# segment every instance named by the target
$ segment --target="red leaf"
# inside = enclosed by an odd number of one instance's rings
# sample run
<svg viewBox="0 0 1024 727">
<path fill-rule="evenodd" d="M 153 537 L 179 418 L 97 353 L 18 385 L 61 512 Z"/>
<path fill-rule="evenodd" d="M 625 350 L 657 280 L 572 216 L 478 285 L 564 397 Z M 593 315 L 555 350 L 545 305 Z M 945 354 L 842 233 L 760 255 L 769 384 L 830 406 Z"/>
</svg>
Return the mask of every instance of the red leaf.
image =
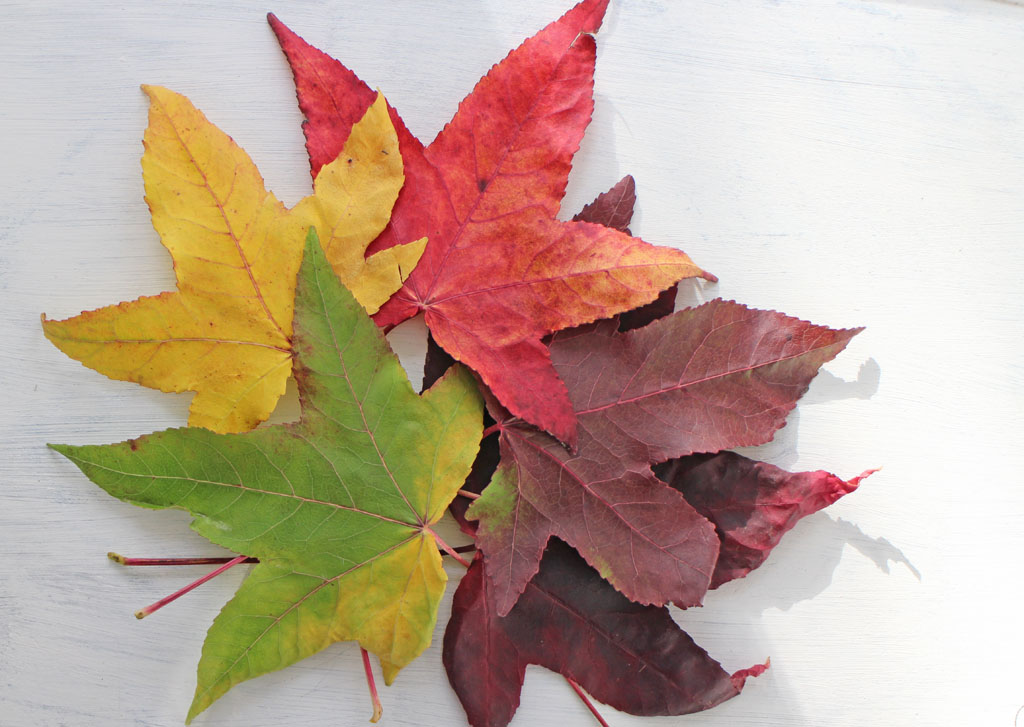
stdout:
<svg viewBox="0 0 1024 727">
<path fill-rule="evenodd" d="M 601 194 L 574 216 L 573 220 L 601 224 L 628 233 L 636 199 L 634 179 L 627 175 L 609 190 Z M 499 446 L 497 438 L 488 437 L 483 440 L 472 469 L 463 486 L 463 490 L 479 494 L 493 476 L 499 461 Z M 622 326 L 638 327 L 672 312 L 675 300 L 676 285 L 661 293 L 655 301 L 638 309 L 620 315 L 620 329 L 628 330 Z M 434 340 L 428 332 L 427 346 L 424 373 L 423 390 L 429 389 L 455 361 Z M 467 520 L 465 516 L 470 503 L 465 497 L 455 499 L 448 508 L 462 530 L 470 535 L 475 535 L 477 528 L 476 522 Z"/>
<path fill-rule="evenodd" d="M 558 378 L 540 338 L 551 332 L 606 317 L 645 304 L 681 278 L 705 275 L 682 251 L 656 247 L 605 226 L 555 220 L 573 157 L 591 115 L 595 44 L 592 35 L 600 25 L 608 0 L 585 0 L 510 53 L 483 78 L 434 141 L 426 148 L 415 141 L 392 111 L 405 164 L 406 183 L 393 210 L 391 223 L 369 251 L 427 235 L 428 247 L 406 284 L 375 317 L 379 325 L 392 326 L 421 311 L 438 345 L 475 370 L 508 409 L 572 445 L 576 442 L 576 424 L 564 384 Z M 345 67 L 313 48 L 271 16 L 271 21 L 294 72 L 314 172 L 342 147 L 345 125 L 368 104 L 370 90 Z"/>
<path fill-rule="evenodd" d="M 719 545 L 710 525 L 681 495 L 654 478 L 650 465 L 673 457 L 763 443 L 772 437 L 822 364 L 835 356 L 858 330 L 832 330 L 769 311 L 753 310 L 732 302 L 716 300 L 699 307 L 680 311 L 633 331 L 618 333 L 611 321 L 555 336 L 550 349 L 557 371 L 567 384 L 579 423 L 578 453 L 567 452 L 557 441 L 513 418 L 488 397 L 488 409 L 501 426 L 501 464 L 487 489 L 469 511 L 479 522 L 478 545 L 485 554 L 487 573 L 494 582 L 495 607 L 505 614 L 536 570 L 547 539 L 553 534 L 573 545 L 599 573 L 630 598 L 641 603 L 691 605 L 700 603 L 714 570 Z"/>
<path fill-rule="evenodd" d="M 673 622 L 666 608 L 635 604 L 614 590 L 565 545 L 555 540 L 548 548 L 538 575 L 531 581 L 514 609 L 505 617 L 498 616 L 491 607 L 492 599 L 479 556 L 462 580 L 454 596 L 453 611 L 444 637 L 443 660 L 451 683 L 474 727 L 505 727 L 517 709 L 526 666 L 535 663 L 574 680 L 598 700 L 635 715 L 680 715 L 707 709 L 738 695 L 746 678 L 760 674 L 766 666 L 758 666 L 730 675 Z"/>
<path fill-rule="evenodd" d="M 578 214 L 573 217 L 573 221 L 591 222 L 620 230 L 625 233 L 630 234 L 629 226 L 634 210 L 636 199 L 635 182 L 632 176 L 628 175 L 609 190 L 601 194 L 591 203 L 585 206 Z M 631 311 L 627 311 L 619 315 L 619 330 L 624 331 L 642 327 L 653 321 L 670 314 L 674 311 L 678 285 L 673 285 L 660 293 L 654 301 Z"/>
<path fill-rule="evenodd" d="M 761 565 L 786 532 L 802 518 L 824 508 L 855 489 L 861 480 L 875 470 L 870 470 L 846 482 L 825 471 L 790 473 L 767 463 L 754 461 L 730 451 L 711 455 L 701 454 L 672 460 L 655 467 L 656 475 L 682 493 L 699 512 L 714 523 L 721 542 L 720 554 L 711 583 L 711 589 L 743 576 Z"/>
</svg>

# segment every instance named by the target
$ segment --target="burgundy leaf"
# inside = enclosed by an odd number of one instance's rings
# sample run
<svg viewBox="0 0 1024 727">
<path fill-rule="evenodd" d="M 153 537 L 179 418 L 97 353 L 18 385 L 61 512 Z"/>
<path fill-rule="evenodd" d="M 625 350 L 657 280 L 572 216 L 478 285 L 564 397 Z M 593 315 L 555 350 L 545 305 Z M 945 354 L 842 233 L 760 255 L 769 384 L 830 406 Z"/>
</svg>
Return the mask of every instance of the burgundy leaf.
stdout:
<svg viewBox="0 0 1024 727">
<path fill-rule="evenodd" d="M 650 465 L 675 457 L 769 441 L 821 365 L 835 356 L 858 330 L 832 330 L 773 312 L 753 310 L 732 302 L 716 300 L 699 307 L 681 311 L 636 330 L 620 334 L 611 320 L 554 336 L 550 348 L 553 363 L 568 388 L 578 420 L 579 447 L 574 455 L 549 436 L 500 411 L 490 399 L 487 406 L 501 428 L 501 464 L 483 496 L 472 505 L 469 515 L 480 520 L 477 544 L 485 554 L 499 613 L 507 613 L 536 569 L 548 536 L 555 535 L 573 545 L 598 572 L 629 598 L 642 603 L 696 605 L 702 600 L 717 560 L 718 542 L 711 525 L 681 495 L 654 478 Z"/>
<path fill-rule="evenodd" d="M 739 694 L 747 677 L 763 673 L 765 664 L 730 675 L 675 624 L 666 608 L 635 604 L 616 591 L 566 545 L 554 540 L 546 551 L 539 573 L 528 585 L 518 603 L 506 617 L 497 616 L 479 555 L 461 582 L 454 597 L 453 612 L 444 637 L 443 660 L 450 680 L 474 727 L 505 727 L 516 711 L 527 664 L 538 664 L 574 680 L 595 698 L 622 711 L 637 715 L 680 715 L 708 709 Z"/>
<path fill-rule="evenodd" d="M 661 292 L 657 298 L 650 303 L 630 311 L 625 312 L 618 315 L 618 331 L 624 332 L 643 327 L 674 312 L 678 288 L 678 283 Z"/>
<path fill-rule="evenodd" d="M 572 218 L 573 221 L 600 224 L 630 234 L 629 225 L 633 215 L 636 200 L 635 181 L 631 175 L 627 175 L 607 191 L 600 194 L 594 201 L 584 206 L 582 210 Z"/>
<path fill-rule="evenodd" d="M 432 335 L 428 330 L 427 346 L 424 369 L 422 391 L 428 390 L 456 361 L 442 348 L 437 344 Z"/>
<path fill-rule="evenodd" d="M 481 441 L 479 450 L 470 472 L 461 489 L 470 492 L 479 494 L 492 478 L 499 462 L 499 438 L 492 436 L 488 436 Z M 464 532 L 469 535 L 475 537 L 478 527 L 477 521 L 466 520 L 466 513 L 472 501 L 461 495 L 454 499 L 449 506 L 449 511 Z"/>
<path fill-rule="evenodd" d="M 721 543 L 720 555 L 711 582 L 711 589 L 745 575 L 762 564 L 787 531 L 800 519 L 825 507 L 857 488 L 861 480 L 876 470 L 869 470 L 847 482 L 825 471 L 791 473 L 769 464 L 752 460 L 730 451 L 716 454 L 698 454 L 669 461 L 655 467 L 656 475 L 682 493 L 699 512 L 714 523 Z"/>
</svg>

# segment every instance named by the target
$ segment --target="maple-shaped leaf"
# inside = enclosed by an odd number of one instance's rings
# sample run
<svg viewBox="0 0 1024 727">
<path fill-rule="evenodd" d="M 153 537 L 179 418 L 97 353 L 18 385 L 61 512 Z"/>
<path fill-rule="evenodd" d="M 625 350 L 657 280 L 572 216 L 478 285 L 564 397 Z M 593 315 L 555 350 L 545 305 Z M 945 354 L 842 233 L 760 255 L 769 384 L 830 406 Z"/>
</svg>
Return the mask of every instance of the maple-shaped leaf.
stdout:
<svg viewBox="0 0 1024 727">
<path fill-rule="evenodd" d="M 188 423 L 221 432 L 247 431 L 268 417 L 285 388 L 292 366 L 291 340 L 295 282 L 307 229 L 315 224 L 334 269 L 371 313 L 397 290 L 423 251 L 425 240 L 397 246 L 364 260 L 364 251 L 384 226 L 403 182 L 402 163 L 395 134 L 382 97 L 369 106 L 355 125 L 340 157 L 323 168 L 314 194 L 289 211 L 267 190 L 254 163 L 232 139 L 217 128 L 183 96 L 160 87 L 143 86 L 151 101 L 142 165 L 146 194 L 154 225 L 174 262 L 178 290 L 102 308 L 63 321 L 43 320 L 44 334 L 63 352 L 107 376 L 171 392 L 194 391 Z"/>
<path fill-rule="evenodd" d="M 708 709 L 739 694 L 747 677 L 760 675 L 767 667 L 759 665 L 730 675 L 676 625 L 666 608 L 637 604 L 616 591 L 566 545 L 554 540 L 548 547 L 537 575 L 531 580 L 515 607 L 503 618 L 493 608 L 492 586 L 478 557 L 458 586 L 444 639 L 443 660 L 450 681 L 474 727 L 505 727 L 518 707 L 526 666 L 535 663 L 574 680 L 601 702 L 635 715 L 680 715 Z"/>
<path fill-rule="evenodd" d="M 391 110 L 406 168 L 406 183 L 393 210 L 391 223 L 370 249 L 384 249 L 410 236 L 426 235 L 429 241 L 421 261 L 403 286 L 375 316 L 379 325 L 392 326 L 422 311 L 433 337 L 451 356 L 473 368 L 508 410 L 574 446 L 577 427 L 565 385 L 557 377 L 541 339 L 551 332 L 599 319 L 645 304 L 682 278 L 705 275 L 682 251 L 652 245 L 605 226 L 556 219 L 574 155 L 591 116 L 596 33 L 608 0 L 584 0 L 510 53 L 480 80 L 433 142 L 425 148 L 405 127 L 395 110 Z M 308 44 L 271 14 L 270 21 L 293 70 L 314 177 L 345 141 L 348 127 L 371 100 L 373 92 L 346 67 Z"/>
<path fill-rule="evenodd" d="M 671 460 L 654 467 L 656 475 L 684 495 L 691 505 L 714 524 L 721 543 L 720 553 L 711 581 L 711 589 L 743 576 L 761 565 L 784 535 L 802 518 L 824 508 L 855 489 L 872 470 L 846 481 L 826 471 L 791 473 L 770 464 L 753 460 L 730 451 L 714 454 L 698 454 Z"/>
<path fill-rule="evenodd" d="M 628 233 L 636 200 L 635 181 L 632 176 L 627 175 L 607 191 L 600 194 L 573 217 L 573 221 L 581 221 L 604 225 Z M 497 438 L 487 437 L 481 442 L 481 447 L 469 476 L 461 489 L 473 493 L 480 493 L 492 477 L 499 460 L 499 447 Z M 669 314 L 674 310 L 677 286 L 673 286 L 661 293 L 655 301 L 632 311 L 618 315 L 620 331 L 640 327 L 656 319 Z M 423 387 L 427 388 L 442 375 L 455 361 L 428 334 Z M 475 535 L 476 523 L 465 519 L 468 501 L 464 498 L 455 498 L 449 509 L 461 528 L 468 534 Z"/>
<path fill-rule="evenodd" d="M 335 276 L 311 229 L 299 278 L 296 301 L 294 343 L 302 415 L 300 421 L 241 434 L 217 434 L 201 428 L 172 429 L 120 444 L 101 446 L 52 445 L 111 495 L 143 507 L 184 509 L 196 516 L 191 527 L 214 543 L 261 560 L 210 627 L 198 670 L 198 683 L 190 719 L 238 682 L 289 665 L 337 641 L 353 640 L 380 657 L 387 683 L 428 645 L 446 580 L 432 529 L 469 471 L 480 440 L 482 405 L 470 372 L 458 365 L 421 396 L 416 394 L 379 329 Z"/>
<path fill-rule="evenodd" d="M 476 537 L 494 585 L 497 612 L 506 614 L 537 568 L 548 537 L 555 535 L 575 547 L 598 572 L 633 601 L 661 605 L 671 601 L 681 606 L 698 604 L 707 590 L 718 555 L 718 542 L 711 524 L 676 491 L 655 478 L 650 466 L 677 456 L 759 444 L 770 440 L 821 365 L 837 354 L 858 330 L 834 330 L 769 311 L 754 310 L 733 302 L 714 300 L 704 305 L 680 311 L 635 330 L 619 333 L 613 320 L 556 335 L 550 348 L 555 367 L 568 387 L 579 423 L 579 451 L 571 454 L 553 438 L 518 420 L 488 398 L 488 408 L 500 427 L 501 464 L 481 497 L 472 504 L 467 516 L 480 520 Z"/>
</svg>

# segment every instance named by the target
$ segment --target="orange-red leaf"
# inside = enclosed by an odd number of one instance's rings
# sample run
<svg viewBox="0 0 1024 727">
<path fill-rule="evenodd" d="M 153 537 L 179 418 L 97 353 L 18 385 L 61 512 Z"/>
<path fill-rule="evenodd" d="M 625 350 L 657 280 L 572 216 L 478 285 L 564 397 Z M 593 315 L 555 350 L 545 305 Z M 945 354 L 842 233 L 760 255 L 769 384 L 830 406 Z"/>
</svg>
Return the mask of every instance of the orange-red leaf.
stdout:
<svg viewBox="0 0 1024 727">
<path fill-rule="evenodd" d="M 422 311 L 435 340 L 455 358 L 471 366 L 509 410 L 574 445 L 577 426 L 566 389 L 553 368 L 541 337 L 554 331 L 602 318 L 645 304 L 680 279 L 704 274 L 682 251 L 656 247 L 614 229 L 586 223 L 555 220 L 574 154 L 591 116 L 596 33 L 608 0 L 585 0 L 510 53 L 483 78 L 432 143 L 423 148 L 391 110 L 405 163 L 406 184 L 392 213 L 391 223 L 371 249 L 379 249 L 413 237 L 428 236 L 429 242 L 420 263 L 398 293 L 381 310 L 375 320 L 388 327 Z M 347 127 L 373 93 L 351 71 L 308 44 L 272 16 L 270 21 L 293 68 L 314 175 L 343 142 Z"/>
</svg>

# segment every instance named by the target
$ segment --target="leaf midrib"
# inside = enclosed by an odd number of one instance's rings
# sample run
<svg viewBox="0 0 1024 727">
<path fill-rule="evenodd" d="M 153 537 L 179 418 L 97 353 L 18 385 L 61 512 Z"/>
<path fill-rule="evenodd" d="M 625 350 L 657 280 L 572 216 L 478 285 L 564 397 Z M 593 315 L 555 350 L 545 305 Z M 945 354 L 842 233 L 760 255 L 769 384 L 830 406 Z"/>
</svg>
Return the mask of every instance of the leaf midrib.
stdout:
<svg viewBox="0 0 1024 727">
<path fill-rule="evenodd" d="M 251 487 L 243 484 L 200 479 L 186 476 L 143 474 L 123 471 L 75 456 L 73 452 L 63 452 L 67 457 L 80 466 L 84 465 L 102 470 L 125 477 L 153 480 L 189 482 L 198 485 L 207 485 L 232 488 L 255 494 L 281 497 L 287 499 L 347 511 L 418 530 L 418 523 L 410 523 L 354 507 L 306 497 L 300 495 L 280 492 Z M 206 516 L 204 512 L 178 505 L 198 515 Z"/>
<path fill-rule="evenodd" d="M 221 216 L 224 221 L 227 232 L 234 245 L 252 286 L 255 294 L 269 321 L 280 334 L 283 340 L 288 341 L 289 337 L 276 319 L 263 296 L 262 291 L 253 274 L 251 265 L 248 260 L 224 208 L 224 204 L 214 192 L 205 171 L 197 161 L 189 146 L 182 137 L 177 125 L 174 121 L 163 102 L 154 96 L 152 102 L 160 106 L 162 113 L 169 120 L 169 124 L 182 148 L 188 156 L 191 163 L 202 179 L 205 186 Z M 264 193 L 258 205 L 263 205 L 270 194 L 265 188 Z M 237 166 L 234 172 L 237 178 Z M 232 190 L 234 183 L 234 177 L 232 183 Z"/>
<path fill-rule="evenodd" d="M 806 349 L 789 356 L 784 356 L 742 367 L 728 370 L 698 379 L 687 381 L 679 381 L 677 384 L 628 398 L 619 398 L 612 402 L 595 407 L 575 411 L 578 417 L 596 413 L 622 405 L 627 405 L 650 398 L 695 386 L 714 380 L 748 372 L 761 368 L 781 363 L 812 354 L 818 351 L 840 343 L 840 340 L 833 340 L 826 344 Z M 699 350 L 700 345 L 689 358 L 691 362 Z M 733 325 L 746 321 L 733 321 L 727 325 Z M 711 331 L 709 335 L 726 326 L 722 326 Z"/>
</svg>

